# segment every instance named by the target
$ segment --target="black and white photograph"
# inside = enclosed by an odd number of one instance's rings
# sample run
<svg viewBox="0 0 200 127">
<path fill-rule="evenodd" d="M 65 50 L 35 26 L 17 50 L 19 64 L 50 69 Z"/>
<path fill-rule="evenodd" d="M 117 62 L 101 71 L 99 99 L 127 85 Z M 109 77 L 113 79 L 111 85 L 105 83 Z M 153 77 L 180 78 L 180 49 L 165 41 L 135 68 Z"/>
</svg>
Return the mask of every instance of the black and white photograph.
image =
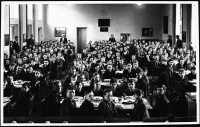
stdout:
<svg viewBox="0 0 200 127">
<path fill-rule="evenodd" d="M 199 31 L 199 1 L 1 1 L 1 116 L 1 125 L 6 126 L 79 126 L 108 126 L 112 125 L 116 126 L 153 125 L 188 125 L 199 124 Z"/>
</svg>

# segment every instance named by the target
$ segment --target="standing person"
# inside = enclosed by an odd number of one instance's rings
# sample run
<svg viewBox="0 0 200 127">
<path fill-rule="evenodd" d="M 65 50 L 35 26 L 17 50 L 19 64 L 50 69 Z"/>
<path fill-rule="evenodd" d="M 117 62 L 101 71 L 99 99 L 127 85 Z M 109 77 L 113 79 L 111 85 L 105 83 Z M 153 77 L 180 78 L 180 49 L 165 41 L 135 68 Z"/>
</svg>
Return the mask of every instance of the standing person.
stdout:
<svg viewBox="0 0 200 127">
<path fill-rule="evenodd" d="M 80 107 L 80 115 L 83 116 L 92 117 L 96 115 L 95 113 L 94 104 L 92 102 L 94 99 L 94 94 L 92 90 L 87 90 L 89 91 L 85 91 L 84 95 L 85 93 L 85 99 L 81 106 Z"/>
<path fill-rule="evenodd" d="M 65 45 L 67 42 L 67 37 L 66 39 L 65 34 L 62 34 L 62 37 L 60 38 L 60 42 L 63 42 Z"/>
<path fill-rule="evenodd" d="M 76 104 L 75 99 L 74 101 L 75 93 L 75 88 L 72 86 L 68 88 L 66 92 L 67 96 L 66 97 L 63 101 L 61 105 L 61 110 L 60 115 L 63 116 L 76 116 L 77 111 Z"/>
<path fill-rule="evenodd" d="M 19 47 L 18 40 L 18 36 L 15 36 L 15 41 L 13 43 L 13 50 L 17 51 L 15 52 L 18 53 L 20 49 Z"/>
<path fill-rule="evenodd" d="M 109 41 L 113 42 L 117 42 L 116 41 L 113 34 L 111 34 L 111 38 L 110 36 Z"/>
<path fill-rule="evenodd" d="M 171 48 L 172 46 L 172 42 L 171 35 L 168 35 L 167 44 L 168 42 Z"/>
<path fill-rule="evenodd" d="M 134 121 L 143 121 L 143 118 L 150 118 L 149 113 L 146 106 L 143 101 L 142 96 L 143 98 L 143 91 L 139 89 L 137 89 L 136 88 L 135 93 L 136 102 L 131 114 L 131 120 Z"/>
<path fill-rule="evenodd" d="M 29 46 L 32 45 L 33 46 L 34 45 L 33 34 L 31 34 L 29 39 L 27 41 L 27 48 L 31 47 Z"/>
<path fill-rule="evenodd" d="M 182 41 L 181 39 L 180 41 L 179 35 L 176 35 L 177 42 L 176 43 L 176 48 L 182 48 L 182 44 L 183 46 Z"/>
<path fill-rule="evenodd" d="M 111 89 L 105 89 L 103 94 L 104 98 L 100 103 L 98 107 L 99 115 L 102 117 L 117 117 L 118 115 L 118 113 L 114 103 L 113 104 L 112 97 L 113 93 L 112 93 Z"/>
</svg>

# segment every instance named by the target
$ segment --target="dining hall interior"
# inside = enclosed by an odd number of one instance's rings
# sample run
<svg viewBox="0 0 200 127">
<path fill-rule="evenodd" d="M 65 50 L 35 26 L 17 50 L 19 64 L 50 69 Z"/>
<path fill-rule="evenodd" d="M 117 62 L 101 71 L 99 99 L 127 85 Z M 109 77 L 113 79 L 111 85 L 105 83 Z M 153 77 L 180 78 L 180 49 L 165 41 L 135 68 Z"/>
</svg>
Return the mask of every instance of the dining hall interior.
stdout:
<svg viewBox="0 0 200 127">
<path fill-rule="evenodd" d="M 199 10 L 197 1 L 161 2 L 156 1 L 148 2 L 121 1 L 111 2 L 106 1 L 64 2 L 59 1 L 45 2 L 18 2 L 2 2 L 1 9 L 1 59 L 2 63 L 1 70 L 2 79 L 1 92 L 1 124 L 39 124 L 43 125 L 50 124 L 60 124 L 65 125 L 87 123 L 103 124 L 112 123 L 119 123 L 129 125 L 156 123 L 166 124 L 187 122 L 192 123 L 199 122 L 199 75 Z"/>
</svg>

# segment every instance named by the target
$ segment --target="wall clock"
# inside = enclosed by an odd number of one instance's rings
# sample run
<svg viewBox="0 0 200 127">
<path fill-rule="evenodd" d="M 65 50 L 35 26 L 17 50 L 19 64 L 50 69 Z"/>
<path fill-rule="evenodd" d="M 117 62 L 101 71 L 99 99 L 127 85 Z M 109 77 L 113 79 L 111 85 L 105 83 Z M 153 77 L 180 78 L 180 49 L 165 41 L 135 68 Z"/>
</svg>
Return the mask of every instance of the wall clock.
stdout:
<svg viewBox="0 0 200 127">
<path fill-rule="evenodd" d="M 107 9 L 102 9 L 100 12 L 101 15 L 103 16 L 107 16 L 108 12 Z"/>
</svg>

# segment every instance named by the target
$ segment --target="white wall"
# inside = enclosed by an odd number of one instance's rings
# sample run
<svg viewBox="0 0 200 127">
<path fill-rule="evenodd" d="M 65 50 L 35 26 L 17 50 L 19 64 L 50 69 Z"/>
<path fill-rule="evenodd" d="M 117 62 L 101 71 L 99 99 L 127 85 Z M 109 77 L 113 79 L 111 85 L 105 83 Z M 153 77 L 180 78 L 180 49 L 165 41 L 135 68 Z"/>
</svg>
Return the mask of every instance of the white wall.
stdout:
<svg viewBox="0 0 200 127">
<path fill-rule="evenodd" d="M 173 13 L 173 4 L 169 4 L 171 5 L 165 5 L 164 10 L 166 11 L 163 12 L 163 16 L 168 16 L 168 34 L 163 33 L 163 29 L 162 27 L 162 31 L 163 35 L 162 33 L 162 41 L 163 39 L 166 43 L 167 42 L 168 36 L 169 35 L 173 36 L 172 37 L 172 41 L 174 45 L 175 40 L 174 37 L 173 32 L 175 28 L 173 26 L 173 19 L 174 21 Z"/>
<path fill-rule="evenodd" d="M 114 34 L 117 41 L 121 40 L 120 39 L 120 33 L 131 33 L 131 39 L 145 38 L 152 39 L 162 39 L 162 19 L 163 15 L 162 14 L 164 5 L 142 5 L 140 6 L 132 4 L 126 4 L 122 5 L 116 4 L 115 5 L 103 4 L 95 5 L 97 4 L 89 5 L 84 4 L 80 5 L 54 4 L 44 5 L 44 41 L 51 40 L 58 40 L 60 37 L 54 37 L 54 27 L 67 27 L 67 38 L 76 44 L 74 45 L 77 46 L 77 27 L 87 27 L 87 42 L 91 41 L 102 40 L 108 40 L 111 34 Z M 110 18 L 110 23 L 109 32 L 100 32 L 100 28 L 98 26 L 98 19 L 102 18 L 100 12 L 103 8 L 108 10 L 108 15 L 104 18 Z M 153 27 L 153 37 L 142 37 L 142 27 Z"/>
</svg>

